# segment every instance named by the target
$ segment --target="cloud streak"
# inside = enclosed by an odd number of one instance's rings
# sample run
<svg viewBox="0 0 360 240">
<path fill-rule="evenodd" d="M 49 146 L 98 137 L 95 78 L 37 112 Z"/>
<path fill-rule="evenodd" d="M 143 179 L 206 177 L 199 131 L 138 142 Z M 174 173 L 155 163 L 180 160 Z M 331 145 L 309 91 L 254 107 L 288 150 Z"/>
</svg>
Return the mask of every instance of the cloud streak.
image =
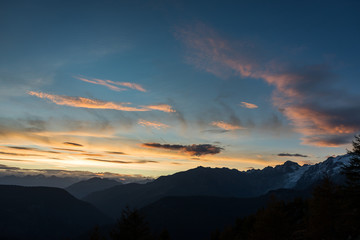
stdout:
<svg viewBox="0 0 360 240">
<path fill-rule="evenodd" d="M 56 104 L 59 105 L 74 107 L 78 108 L 99 109 L 106 109 L 122 111 L 137 112 L 143 112 L 147 111 L 156 110 L 170 113 L 175 111 L 171 106 L 164 104 L 143 106 L 139 107 L 135 107 L 127 106 L 132 103 L 118 103 L 98 100 L 96 99 L 92 99 L 81 97 L 75 97 L 60 95 L 49 94 L 40 92 L 29 91 L 28 94 L 42 99 L 47 99 Z"/>
<path fill-rule="evenodd" d="M 138 122 L 138 124 L 143 126 L 157 128 L 155 129 L 169 128 L 170 126 L 160 122 L 154 121 L 153 122 L 142 119 L 139 119 Z"/>
<path fill-rule="evenodd" d="M 157 148 L 175 151 L 179 151 L 184 152 L 192 156 L 197 156 L 208 155 L 208 154 L 212 155 L 220 153 L 224 149 L 218 146 L 209 144 L 196 144 L 188 145 L 170 144 L 150 143 L 144 143 L 142 146 L 149 148 Z"/>
<path fill-rule="evenodd" d="M 141 106 L 144 107 L 146 109 L 151 110 L 155 110 L 171 113 L 176 112 L 170 105 L 164 104 L 159 104 L 157 105 L 153 105 Z"/>
<path fill-rule="evenodd" d="M 244 129 L 242 126 L 228 123 L 221 121 L 214 121 L 210 124 L 212 125 L 222 129 L 230 131 Z"/>
<path fill-rule="evenodd" d="M 287 153 L 280 153 L 276 156 L 285 157 L 299 157 L 306 158 L 309 156 L 305 155 L 296 153 L 295 154 Z"/>
<path fill-rule="evenodd" d="M 240 106 L 244 107 L 245 108 L 251 109 L 255 109 L 259 107 L 255 104 L 246 102 L 241 102 Z"/>
<path fill-rule="evenodd" d="M 78 143 L 70 142 L 65 142 L 62 144 L 73 146 L 79 147 L 83 147 L 83 145 Z"/>
<path fill-rule="evenodd" d="M 339 89 L 335 87 L 335 80 L 339 80 L 330 67 L 325 65 L 291 66 L 291 63 L 263 62 L 259 65 L 263 58 L 255 54 L 256 50 L 252 44 L 230 42 L 224 39 L 214 30 L 203 24 L 199 23 L 194 26 L 179 30 L 176 35 L 186 46 L 189 50 L 187 60 L 198 68 L 222 77 L 232 74 L 247 78 L 261 79 L 275 87 L 273 94 L 273 103 L 290 121 L 295 130 L 303 135 L 302 140 L 304 144 L 333 147 L 349 143 L 356 132 L 360 131 L 360 106 L 360 97 Z M 243 107 L 256 107 L 243 102 Z"/>
<path fill-rule="evenodd" d="M 121 86 L 136 90 L 143 92 L 145 92 L 147 91 L 144 87 L 139 84 L 128 82 L 120 82 L 109 80 L 95 79 L 97 78 L 91 79 L 89 79 L 81 77 L 74 77 L 77 79 L 86 82 L 94 84 L 99 85 L 105 86 L 111 90 L 116 91 L 124 91 L 128 89 L 124 88 L 121 88 L 117 86 Z"/>
<path fill-rule="evenodd" d="M 157 161 L 151 160 L 147 160 L 131 161 L 114 160 L 103 159 L 93 158 L 87 158 L 87 160 L 94 161 L 105 162 L 109 163 L 124 164 L 137 164 L 154 163 L 158 163 Z"/>
</svg>

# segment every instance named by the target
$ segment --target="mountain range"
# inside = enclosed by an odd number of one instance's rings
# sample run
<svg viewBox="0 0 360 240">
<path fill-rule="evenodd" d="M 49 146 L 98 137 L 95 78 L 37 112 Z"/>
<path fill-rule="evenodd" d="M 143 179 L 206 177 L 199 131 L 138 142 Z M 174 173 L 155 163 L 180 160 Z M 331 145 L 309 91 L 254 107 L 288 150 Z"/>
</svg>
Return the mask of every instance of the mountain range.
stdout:
<svg viewBox="0 0 360 240">
<path fill-rule="evenodd" d="M 100 191 L 114 186 L 121 185 L 122 183 L 112 179 L 94 177 L 87 180 L 84 180 L 73 184 L 64 189 L 77 198 L 81 198 L 93 192 Z"/>
<path fill-rule="evenodd" d="M 126 206 L 137 208 L 141 208 L 162 198 L 170 196 L 205 196 L 228 197 L 245 198 L 261 196 L 272 190 L 281 189 L 292 189 L 303 190 L 311 187 L 321 181 L 324 176 L 328 176 L 336 182 L 340 183 L 344 181 L 344 177 L 340 174 L 341 166 L 348 163 L 351 156 L 347 155 L 335 157 L 329 157 L 326 161 L 313 165 L 305 165 L 301 166 L 294 162 L 288 161 L 281 165 L 273 167 L 267 167 L 261 170 L 257 170 L 239 171 L 235 169 L 221 168 L 211 168 L 199 167 L 167 176 L 160 177 L 154 181 L 144 184 L 133 183 L 115 186 L 101 191 L 94 192 L 83 198 L 83 200 L 89 202 L 108 215 L 117 218 L 121 215 L 122 209 Z"/>
</svg>

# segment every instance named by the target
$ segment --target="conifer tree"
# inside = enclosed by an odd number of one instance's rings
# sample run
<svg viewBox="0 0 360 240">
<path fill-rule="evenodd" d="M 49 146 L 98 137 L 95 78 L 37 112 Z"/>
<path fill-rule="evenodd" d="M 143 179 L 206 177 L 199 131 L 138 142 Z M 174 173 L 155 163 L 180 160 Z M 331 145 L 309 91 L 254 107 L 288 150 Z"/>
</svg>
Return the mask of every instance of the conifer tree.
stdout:
<svg viewBox="0 0 360 240">
<path fill-rule="evenodd" d="M 118 221 L 117 226 L 110 234 L 112 240 L 152 240 L 153 238 L 147 223 L 145 220 L 143 215 L 137 210 L 132 210 L 128 207 L 123 210 L 121 219 Z"/>
<path fill-rule="evenodd" d="M 350 238 L 355 238 L 360 236 L 360 135 L 356 135 L 353 144 L 353 149 L 347 152 L 352 156 L 350 160 L 349 165 L 343 167 L 342 172 L 346 177 L 346 186 L 344 187 L 343 196 L 344 197 L 343 202 L 344 219 L 345 223 L 344 225 L 348 233 Z"/>
<path fill-rule="evenodd" d="M 342 169 L 342 173 L 346 176 L 347 182 L 348 187 L 355 188 L 359 188 L 360 186 L 360 135 L 356 135 L 358 136 L 355 136 L 355 140 L 353 142 L 353 149 L 347 153 L 351 155 L 351 159 L 350 160 L 349 165 L 343 167 Z"/>
</svg>

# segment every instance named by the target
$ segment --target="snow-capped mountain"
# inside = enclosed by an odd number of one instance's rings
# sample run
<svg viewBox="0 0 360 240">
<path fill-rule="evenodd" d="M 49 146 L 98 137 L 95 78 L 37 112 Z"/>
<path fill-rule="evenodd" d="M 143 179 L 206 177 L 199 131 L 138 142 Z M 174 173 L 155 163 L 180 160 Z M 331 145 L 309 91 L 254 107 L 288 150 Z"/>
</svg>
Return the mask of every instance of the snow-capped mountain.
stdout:
<svg viewBox="0 0 360 240">
<path fill-rule="evenodd" d="M 337 183 L 344 183 L 345 177 L 341 173 L 341 168 L 345 165 L 349 164 L 351 157 L 348 153 L 347 155 L 343 155 L 335 157 L 330 157 L 326 160 L 322 162 L 318 163 L 314 165 L 303 166 L 302 168 L 307 168 L 305 171 L 301 172 L 301 169 L 293 173 L 298 179 L 292 187 L 299 189 L 303 189 L 315 184 L 320 181 L 326 176 L 327 176 L 333 181 Z"/>
</svg>

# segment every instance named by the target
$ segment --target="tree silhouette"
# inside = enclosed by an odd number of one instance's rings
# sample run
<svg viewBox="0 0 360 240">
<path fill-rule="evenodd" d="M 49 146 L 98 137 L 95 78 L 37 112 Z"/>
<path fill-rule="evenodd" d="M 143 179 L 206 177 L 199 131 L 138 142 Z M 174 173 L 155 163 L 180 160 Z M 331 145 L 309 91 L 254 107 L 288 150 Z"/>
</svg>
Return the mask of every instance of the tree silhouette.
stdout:
<svg viewBox="0 0 360 240">
<path fill-rule="evenodd" d="M 350 163 L 342 168 L 342 172 L 346 177 L 346 185 L 343 190 L 343 200 L 344 216 L 346 229 L 350 236 L 354 237 L 360 235 L 360 135 L 357 135 L 352 143 L 353 143 L 353 149 L 347 152 L 351 155 Z"/>
<path fill-rule="evenodd" d="M 137 209 L 132 210 L 127 206 L 122 213 L 121 219 L 117 221 L 117 226 L 110 234 L 111 239 L 116 240 L 152 240 L 154 239 L 147 224 L 144 219 L 144 217 Z"/>
<path fill-rule="evenodd" d="M 352 156 L 350 160 L 349 165 L 343 167 L 342 169 L 342 173 L 346 176 L 347 180 L 347 186 L 351 188 L 356 188 L 353 190 L 359 190 L 360 186 L 360 135 L 356 135 L 358 136 L 355 136 L 355 140 L 353 142 L 353 150 L 347 152 Z"/>
<path fill-rule="evenodd" d="M 289 236 L 291 236 L 291 222 L 287 213 L 286 209 L 286 205 L 283 201 L 279 201 L 275 198 L 272 198 L 270 202 L 267 207 L 257 212 L 256 217 L 256 222 L 255 222 L 252 234 L 251 239 L 258 240 L 279 239 L 277 240 L 285 239 L 283 240 L 289 239 Z"/>
<path fill-rule="evenodd" d="M 309 209 L 308 220 L 307 235 L 309 239 L 315 239 L 313 240 L 322 239 L 331 240 L 342 239 L 346 239 L 346 235 L 343 230 L 343 217 L 342 200 L 342 196 L 340 192 L 340 188 L 333 183 L 328 176 L 325 176 L 321 184 L 316 187 L 313 192 L 313 196 L 309 202 Z"/>
</svg>

